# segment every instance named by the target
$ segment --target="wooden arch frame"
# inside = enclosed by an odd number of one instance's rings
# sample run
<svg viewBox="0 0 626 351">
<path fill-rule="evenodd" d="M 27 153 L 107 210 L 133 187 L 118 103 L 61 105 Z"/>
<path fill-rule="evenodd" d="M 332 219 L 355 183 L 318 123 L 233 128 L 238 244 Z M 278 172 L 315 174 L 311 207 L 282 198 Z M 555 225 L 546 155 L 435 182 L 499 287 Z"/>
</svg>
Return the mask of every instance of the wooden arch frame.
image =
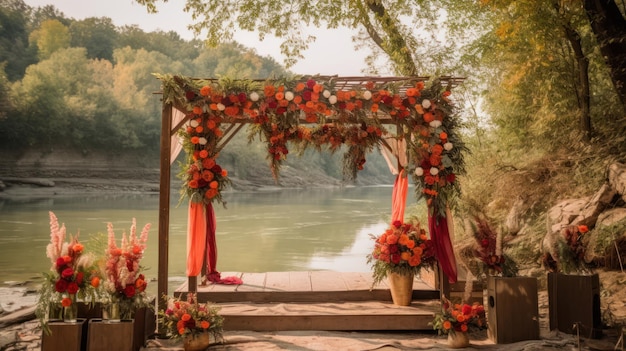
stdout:
<svg viewBox="0 0 626 351">
<path fill-rule="evenodd" d="M 190 118 L 191 111 L 184 93 L 199 88 L 190 86 L 190 82 L 195 82 L 203 84 L 217 83 L 218 79 L 200 79 L 175 76 L 158 76 L 163 82 L 163 97 L 160 146 L 160 186 L 158 240 L 158 294 L 161 299 L 168 294 L 169 242 L 169 227 L 171 180 L 171 139 Z M 298 79 L 301 83 L 308 80 L 321 81 L 328 85 L 332 85 L 333 92 L 344 91 L 362 91 L 371 87 L 384 87 L 393 92 L 394 96 L 401 96 L 405 98 L 408 90 L 415 86 L 416 82 L 426 83 L 431 81 L 429 77 L 350 77 L 328 76 L 312 76 Z M 242 129 L 244 125 L 253 123 L 253 119 L 243 116 L 236 118 L 226 119 L 222 124 L 229 124 L 224 130 L 223 140 L 218 147 L 223 148 L 232 137 Z M 395 125 L 399 129 L 403 129 L 403 121 L 393 117 L 389 110 L 382 110 L 378 112 L 367 111 L 369 116 L 377 119 L 378 123 L 383 124 Z M 447 76 L 436 78 L 437 87 L 442 87 L 448 92 L 463 81 L 463 78 Z M 186 113 L 186 117 L 175 126 L 172 120 L 174 108 Z M 341 123 L 360 123 L 351 115 L 343 115 Z M 190 290 L 197 291 L 197 277 L 188 277 Z M 451 171 L 457 173 L 462 171 L 462 165 L 456 164 L 449 167 Z M 330 115 L 323 118 L 325 124 L 337 120 L 336 116 Z M 408 106 L 414 116 L 414 108 L 420 111 L 420 107 Z M 310 123 L 309 119 L 301 119 L 300 123 Z M 457 157 L 460 153 L 461 144 L 457 148 Z M 440 99 L 442 91 L 435 92 Z M 269 82 L 267 80 L 258 80 L 257 83 Z M 434 211 L 443 211 L 443 208 L 435 208 Z M 432 197 L 432 201 L 438 195 L 426 195 Z M 391 109 L 393 102 L 386 103 Z M 450 135 L 453 130 L 446 130 Z M 422 186 L 423 190 L 429 186 Z M 442 98 L 447 101 L 446 95 Z"/>
</svg>

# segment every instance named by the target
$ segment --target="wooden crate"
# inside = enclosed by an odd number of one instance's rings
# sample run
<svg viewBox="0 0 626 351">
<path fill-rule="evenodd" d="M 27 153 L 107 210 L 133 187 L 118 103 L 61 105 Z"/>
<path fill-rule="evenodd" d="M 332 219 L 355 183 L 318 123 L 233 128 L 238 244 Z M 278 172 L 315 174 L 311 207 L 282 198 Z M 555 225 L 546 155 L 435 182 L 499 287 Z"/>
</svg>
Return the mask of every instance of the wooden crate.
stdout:
<svg viewBox="0 0 626 351">
<path fill-rule="evenodd" d="M 504 344 L 527 340 L 539 339 L 539 324 L 537 279 L 528 277 L 495 277 L 489 276 L 487 280 L 488 303 L 487 307 L 488 333 L 491 340 L 498 344 Z"/>
<path fill-rule="evenodd" d="M 557 273 L 548 273 L 547 279 L 548 285 L 549 309 L 550 330 L 558 330 L 566 333 L 575 334 L 579 334 L 586 338 L 600 338 L 602 335 L 602 321 L 600 307 L 600 286 L 598 274 L 588 275 L 572 275 Z"/>
<path fill-rule="evenodd" d="M 120 351 L 133 351 L 133 344 L 134 320 L 122 320 L 121 322 L 113 323 L 104 322 L 102 319 L 91 319 L 89 322 L 87 346 L 87 351 L 109 351 L 113 350 Z"/>
<path fill-rule="evenodd" d="M 78 319 L 77 323 L 68 323 L 61 321 L 50 321 L 48 325 L 51 331 L 49 335 L 43 332 L 42 339 L 42 351 L 56 351 L 60 350 L 69 351 L 80 351 L 85 350 L 87 330 L 86 331 L 87 324 L 85 319 Z"/>
</svg>

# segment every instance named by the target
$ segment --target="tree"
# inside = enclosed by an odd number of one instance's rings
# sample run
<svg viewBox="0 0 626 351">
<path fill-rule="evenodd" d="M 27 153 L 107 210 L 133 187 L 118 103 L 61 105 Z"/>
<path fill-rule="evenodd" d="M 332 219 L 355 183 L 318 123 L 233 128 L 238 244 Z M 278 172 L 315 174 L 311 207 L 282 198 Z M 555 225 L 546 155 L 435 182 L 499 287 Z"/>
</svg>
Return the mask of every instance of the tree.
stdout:
<svg viewBox="0 0 626 351">
<path fill-rule="evenodd" d="M 28 8 L 21 0 L 17 1 L 0 0 L 0 63 L 6 62 L 5 70 L 7 77 L 11 82 L 21 78 L 24 74 L 26 67 L 36 61 L 32 51 L 29 49 L 28 38 Z"/>
<path fill-rule="evenodd" d="M 622 7 L 621 12 L 615 0 L 584 0 L 583 4 L 602 54 L 610 70 L 611 79 L 624 108 L 626 111 L 626 21 L 624 13 L 626 11 L 622 1 Z"/>
<path fill-rule="evenodd" d="M 29 41 L 37 46 L 40 60 L 44 60 L 48 58 L 56 51 L 70 47 L 70 38 L 69 29 L 58 20 L 53 19 L 51 20 L 46 20 L 42 22 L 40 28 L 30 33 Z"/>
<path fill-rule="evenodd" d="M 234 29 L 258 32 L 260 41 L 269 34 L 284 39 L 279 50 L 286 56 L 285 64 L 289 68 L 301 57 L 302 53 L 315 38 L 313 34 L 306 33 L 307 28 L 325 26 L 329 28 L 344 27 L 361 31 L 354 39 L 356 44 L 367 44 L 373 51 L 369 58 L 372 70 L 376 70 L 376 59 L 381 52 L 391 59 L 391 69 L 395 74 L 410 75 L 436 73 L 448 45 L 440 42 L 432 45 L 438 29 L 434 25 L 442 13 L 440 5 L 449 1 L 418 1 L 400 0 L 396 1 L 366 0 L 338 1 L 326 0 L 316 2 L 314 6 L 307 0 L 293 1 L 287 5 L 284 1 L 272 0 L 247 0 L 234 2 L 214 0 L 204 1 L 187 0 L 185 8 L 198 21 L 190 26 L 197 35 L 206 32 L 209 45 L 213 47 L 232 39 Z M 157 2 L 164 2 L 168 0 L 135 0 L 147 7 L 149 11 L 157 12 Z"/>
<path fill-rule="evenodd" d="M 118 34 L 110 18 L 97 18 L 93 17 L 78 21 L 73 21 L 69 27 L 71 38 L 71 47 L 86 47 L 89 58 L 105 59 L 111 61 L 113 56 L 113 51 L 116 45 Z"/>
</svg>

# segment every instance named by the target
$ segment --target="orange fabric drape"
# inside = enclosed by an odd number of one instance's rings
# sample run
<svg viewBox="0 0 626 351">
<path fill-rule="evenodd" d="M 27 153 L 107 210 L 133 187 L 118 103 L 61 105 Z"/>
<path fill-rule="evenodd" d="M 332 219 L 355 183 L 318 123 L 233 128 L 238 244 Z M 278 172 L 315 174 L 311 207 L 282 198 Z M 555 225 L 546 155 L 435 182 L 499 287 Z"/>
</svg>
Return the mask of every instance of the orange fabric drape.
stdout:
<svg viewBox="0 0 626 351">
<path fill-rule="evenodd" d="M 392 223 L 396 221 L 404 222 L 404 215 L 406 204 L 406 200 L 408 188 L 408 178 L 405 174 L 405 170 L 401 169 L 395 180 L 392 196 L 392 214 L 391 219 Z"/>
<path fill-rule="evenodd" d="M 204 253 L 206 246 L 206 232 L 207 228 L 204 204 L 190 201 L 189 205 L 188 218 L 187 252 L 187 277 L 193 277 L 197 276 L 201 273 L 204 257 Z"/>
</svg>

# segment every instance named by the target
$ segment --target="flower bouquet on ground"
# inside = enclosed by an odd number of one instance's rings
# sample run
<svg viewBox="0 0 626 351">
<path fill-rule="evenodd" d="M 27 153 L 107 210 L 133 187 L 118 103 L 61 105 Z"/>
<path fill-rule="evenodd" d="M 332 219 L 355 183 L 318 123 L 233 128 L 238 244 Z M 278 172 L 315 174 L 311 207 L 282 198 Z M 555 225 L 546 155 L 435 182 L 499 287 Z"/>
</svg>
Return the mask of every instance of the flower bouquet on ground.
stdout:
<svg viewBox="0 0 626 351">
<path fill-rule="evenodd" d="M 120 246 L 117 246 L 112 223 L 108 223 L 108 244 L 106 250 L 106 265 L 104 269 L 105 277 L 104 288 L 108 294 L 107 300 L 102 302 L 106 305 L 106 318 L 110 321 L 118 321 L 122 319 L 131 319 L 137 309 L 145 307 L 153 309 L 146 292 L 147 282 L 145 276 L 139 272 L 143 269 L 139 263 L 143 255 L 147 243 L 150 224 L 146 224 L 138 237 L 136 231 L 136 221 L 133 217 L 129 235 L 123 233 Z"/>
<path fill-rule="evenodd" d="M 219 313 L 219 308 L 208 303 L 198 303 L 197 298 L 193 293 L 188 293 L 186 301 L 178 298 L 166 298 L 168 301 L 167 308 L 163 311 L 159 311 L 159 323 L 165 327 L 168 337 L 175 339 L 181 338 L 188 339 L 199 337 L 204 334 L 209 334 L 216 342 L 221 342 L 223 338 L 223 318 Z"/>
<path fill-rule="evenodd" d="M 373 285 L 380 283 L 390 273 L 415 276 L 425 267 L 432 267 L 436 261 L 433 243 L 428 237 L 425 230 L 420 227 L 419 221 L 414 219 L 406 223 L 396 221 L 382 234 L 378 237 L 371 235 L 375 241 L 375 245 L 372 253 L 367 256 L 367 263 L 371 265 L 373 269 Z"/>
<path fill-rule="evenodd" d="M 98 298 L 96 289 L 99 284 L 99 277 L 95 274 L 94 257 L 90 254 L 84 253 L 84 247 L 78 240 L 78 235 L 74 236 L 70 235 L 69 242 L 66 242 L 66 228 L 64 224 L 59 226 L 58 220 L 53 212 L 49 212 L 51 233 L 50 231 L 51 242 L 47 246 L 46 253 L 52 264 L 51 271 L 44 274 L 45 279 L 39 291 L 39 298 L 36 310 L 36 314 L 40 321 L 44 331 L 49 333 L 49 329 L 47 324 L 50 319 L 62 319 L 67 322 L 77 322 L 77 299 L 93 304 Z"/>
<path fill-rule="evenodd" d="M 556 241 L 554 253 L 557 257 L 553 257 L 549 252 L 545 253 L 542 258 L 542 266 L 551 272 L 564 273 L 568 274 L 578 272 L 585 273 L 591 271 L 591 267 L 585 260 L 585 256 L 587 248 L 583 240 L 584 236 L 590 229 L 585 225 L 570 225 L 565 227 L 560 231 Z"/>
<path fill-rule="evenodd" d="M 505 277 L 513 277 L 518 275 L 518 267 L 515 261 L 503 251 L 502 234 L 495 231 L 486 219 L 476 215 L 472 224 L 473 235 L 476 242 L 473 251 L 473 255 L 482 262 L 482 266 L 476 269 L 475 276 L 481 276 L 482 274 L 494 276 L 499 275 Z"/>
<path fill-rule="evenodd" d="M 477 303 L 471 305 L 467 304 L 452 304 L 451 301 L 444 297 L 442 300 L 442 311 L 436 314 L 432 323 L 434 330 L 437 330 L 439 335 L 454 333 L 465 333 L 474 330 L 480 330 L 487 327 L 484 306 Z"/>
</svg>

